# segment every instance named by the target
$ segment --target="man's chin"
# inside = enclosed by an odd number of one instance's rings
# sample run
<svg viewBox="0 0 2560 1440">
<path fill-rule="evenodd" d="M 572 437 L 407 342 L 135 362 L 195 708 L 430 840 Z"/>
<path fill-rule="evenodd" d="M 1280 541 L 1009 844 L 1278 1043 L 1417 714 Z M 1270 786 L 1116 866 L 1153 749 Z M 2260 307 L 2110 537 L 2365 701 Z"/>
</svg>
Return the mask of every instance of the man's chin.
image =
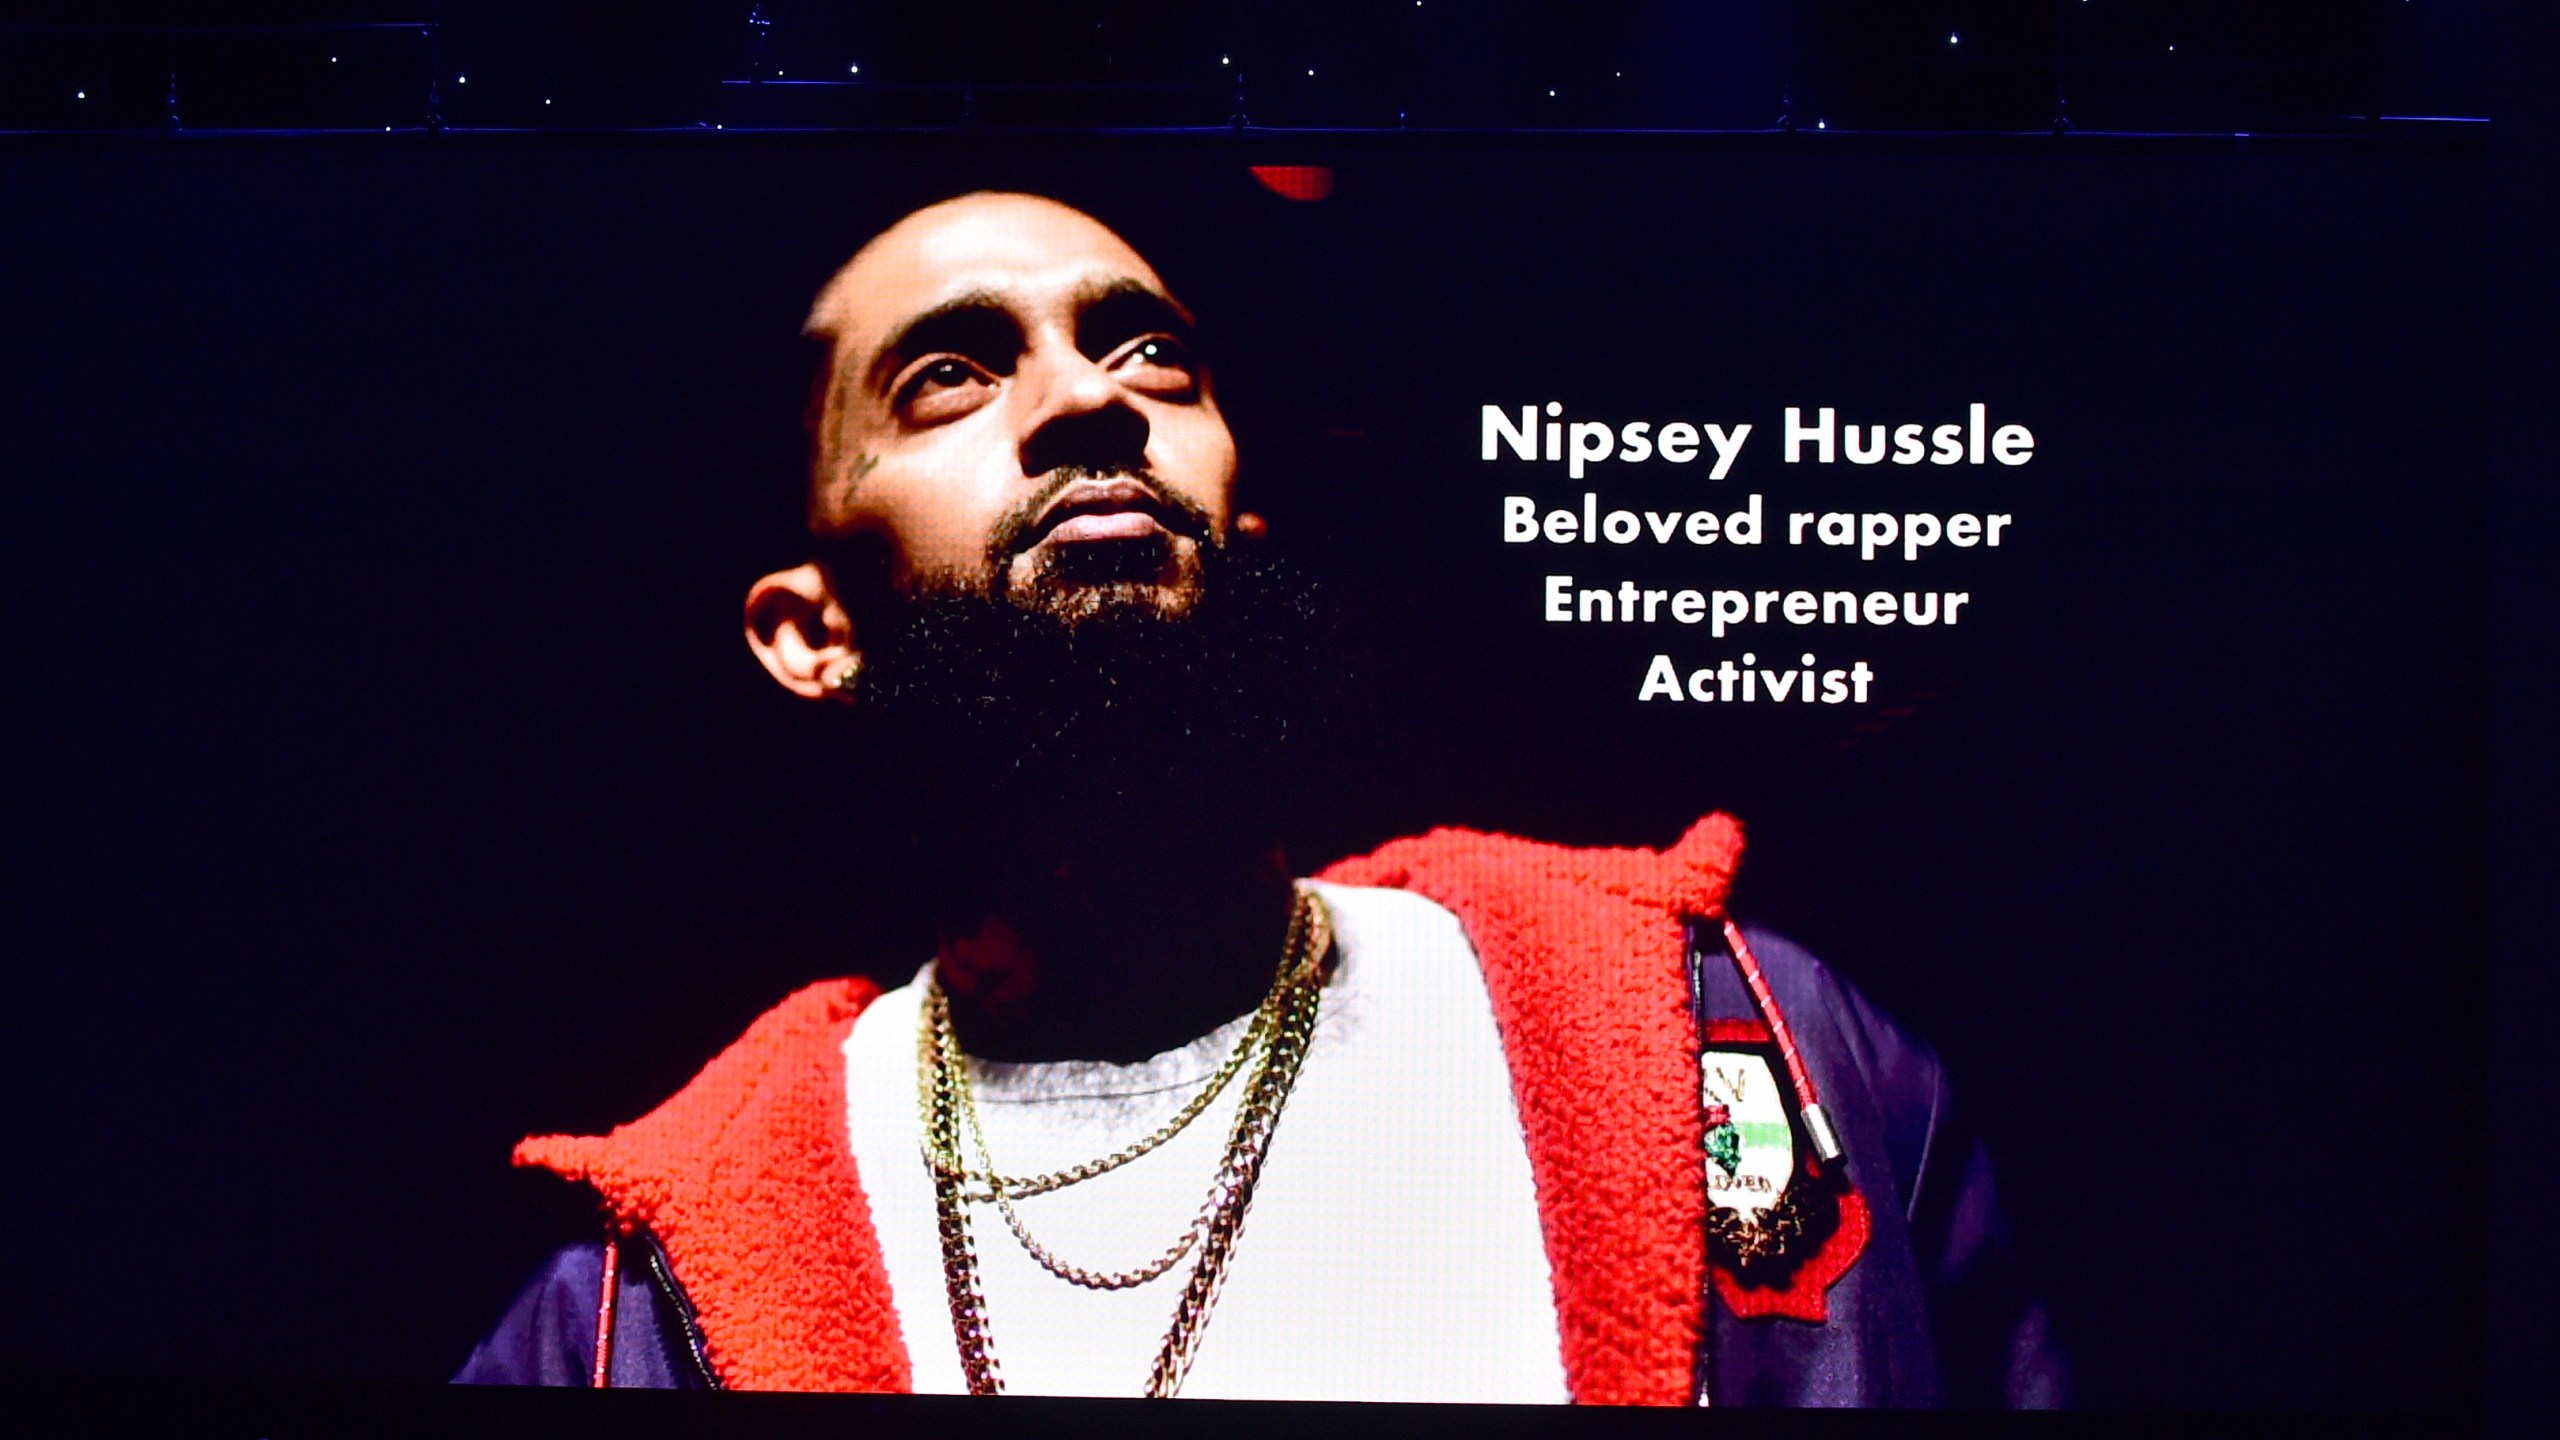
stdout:
<svg viewBox="0 0 2560 1440">
<path fill-rule="evenodd" d="M 1041 584 L 1018 591 L 1010 598 L 1022 609 L 1073 626 L 1096 620 L 1121 617 L 1177 619 L 1187 616 L 1199 603 L 1198 588 L 1160 583 L 1105 582 L 1067 585 Z"/>
<path fill-rule="evenodd" d="M 1235 837 L 1239 829 L 1267 848 L 1278 813 L 1340 700 L 1341 651 L 1324 637 L 1312 587 L 1263 554 L 1202 546 L 1169 578 L 1006 577 L 1013 583 L 923 590 L 875 616 L 853 717 L 866 772 L 855 788 L 891 829 L 912 825 L 937 855 L 1037 856 L 1146 850 L 1147 837 Z"/>
<path fill-rule="evenodd" d="M 1071 625 L 1102 618 L 1122 616 L 1178 619 L 1189 615 L 1200 601 L 1203 586 L 1198 549 L 1188 542 L 1179 542 L 1167 553 L 1158 553 L 1152 566 L 1110 566 L 1037 555 L 1025 574 L 1009 578 L 1005 598 L 1020 609 Z"/>
</svg>

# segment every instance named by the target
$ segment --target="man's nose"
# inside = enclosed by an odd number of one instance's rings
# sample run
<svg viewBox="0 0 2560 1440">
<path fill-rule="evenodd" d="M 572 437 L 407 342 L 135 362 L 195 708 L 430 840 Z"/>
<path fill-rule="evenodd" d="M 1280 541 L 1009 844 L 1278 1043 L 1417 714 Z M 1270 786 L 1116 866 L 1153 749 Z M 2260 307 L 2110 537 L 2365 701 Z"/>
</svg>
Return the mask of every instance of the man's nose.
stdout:
<svg viewBox="0 0 2560 1440">
<path fill-rule="evenodd" d="M 1020 464 L 1025 476 L 1037 477 L 1067 465 L 1106 471 L 1143 472 L 1151 426 L 1108 369 L 1068 345 L 1039 358 L 1033 405 L 1022 429 Z"/>
</svg>

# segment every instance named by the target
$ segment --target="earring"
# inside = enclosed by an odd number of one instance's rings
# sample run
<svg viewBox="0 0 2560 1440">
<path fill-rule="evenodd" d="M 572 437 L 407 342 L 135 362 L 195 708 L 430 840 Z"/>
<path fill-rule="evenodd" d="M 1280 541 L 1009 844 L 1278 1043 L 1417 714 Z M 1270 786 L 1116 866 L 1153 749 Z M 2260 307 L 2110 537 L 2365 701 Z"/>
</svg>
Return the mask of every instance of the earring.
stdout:
<svg viewBox="0 0 2560 1440">
<path fill-rule="evenodd" d="M 862 662 L 858 656 L 849 658 L 833 675 L 828 683 L 828 688 L 837 698 L 852 700 L 862 669 Z"/>
</svg>

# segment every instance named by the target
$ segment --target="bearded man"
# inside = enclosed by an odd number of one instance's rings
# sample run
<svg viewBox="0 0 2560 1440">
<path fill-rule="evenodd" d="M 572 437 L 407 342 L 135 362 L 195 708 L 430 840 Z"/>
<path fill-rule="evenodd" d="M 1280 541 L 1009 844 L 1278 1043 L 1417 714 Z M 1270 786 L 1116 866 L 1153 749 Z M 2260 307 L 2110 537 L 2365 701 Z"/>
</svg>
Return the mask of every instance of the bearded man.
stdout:
<svg viewBox="0 0 2560 1440">
<path fill-rule="evenodd" d="M 1143 257 L 1089 215 L 1030 195 L 975 194 L 915 212 L 869 243 L 819 295 L 808 328 L 830 346 L 809 501 L 816 560 L 758 581 L 747 598 L 747 641 L 785 690 L 843 708 L 899 865 L 940 935 L 933 959 L 903 987 L 829 981 L 786 999 L 665 1106 L 605 1137 L 534 1137 L 516 1157 L 595 1187 L 609 1216 L 606 1240 L 561 1251 L 464 1367 L 466 1382 L 1313 1399 L 1716 1404 L 2054 1404 L 2062 1375 L 2041 1311 L 2017 1282 L 1979 1148 L 1956 1123 L 1936 1060 L 1799 949 L 1724 915 L 1741 830 L 1713 815 L 1668 850 L 1575 851 L 1502 836 L 1440 830 L 1297 879 L 1274 837 L 1315 776 L 1302 752 L 1331 708 L 1309 589 L 1262 552 L 1260 521 L 1233 509 L 1237 453 L 1186 310 Z"/>
</svg>

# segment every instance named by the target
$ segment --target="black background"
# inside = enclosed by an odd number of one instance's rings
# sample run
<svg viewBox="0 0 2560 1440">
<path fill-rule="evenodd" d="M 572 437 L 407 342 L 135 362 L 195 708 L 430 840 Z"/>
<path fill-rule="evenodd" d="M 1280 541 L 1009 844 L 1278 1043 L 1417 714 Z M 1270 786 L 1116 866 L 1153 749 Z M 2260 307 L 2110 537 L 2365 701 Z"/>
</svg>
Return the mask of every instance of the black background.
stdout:
<svg viewBox="0 0 2560 1440">
<path fill-rule="evenodd" d="M 2053 156 L 2002 143 L 1870 142 L 1809 155 L 1753 140 L 1356 141 L 474 140 L 229 142 L 9 154 L 0 257 L 13 277 L 5 565 L 12 692 L 10 1134 L 8 1354 L 35 1370 L 400 1380 L 447 1375 L 545 1251 L 592 1228 L 570 1187 L 504 1169 L 519 1134 L 602 1128 L 645 1111 L 792 985 L 850 969 L 902 975 L 921 952 L 847 846 L 831 715 L 775 691 L 737 638 L 746 583 L 794 560 L 809 350 L 795 335 L 810 294 L 862 238 L 912 204 L 986 183 L 1058 192 L 1123 229 L 1205 316 L 1246 455 L 1248 495 L 1353 617 L 1367 751 L 1300 849 L 1311 864 L 1429 824 L 1474 824 L 1578 843 L 1664 844 L 1707 808 L 1752 827 L 1736 910 L 1794 935 L 1940 1049 L 1982 1126 L 2096 1404 L 2426 1404 L 2477 1391 L 2481 1261 L 2478 1000 L 2485 946 L 2487 314 L 2478 161 L 2444 147 L 2179 141 Z M 1969 588 L 1962 628 L 1811 640 L 1885 675 L 1867 710 L 1635 704 L 1645 659 L 1772 649 L 1679 628 L 1545 626 L 1537 578 L 1558 567 L 1610 580 Z M 2014 511 L 2009 547 L 1864 566 L 1828 553 L 1501 545 L 1497 497 L 1588 489 L 1617 504 Z M 1551 400 L 1577 418 L 1753 421 L 1737 473 L 1602 466 L 1590 482 L 1476 457 L 1478 406 Z M 1835 404 L 1853 421 L 1943 423 L 1978 399 L 2039 436 L 2025 469 L 1817 471 L 1775 463 L 1781 407 Z M 1251 183 L 1245 158 L 1334 164 L 1334 197 L 1292 205 Z"/>
<path fill-rule="evenodd" d="M 1745 5 L 1672 0 L 1331 0 L 1196 0 L 1174 7 L 1123 0 L 984 0 L 967 7 L 867 7 L 834 0 L 684 0 L 643 7 L 603 0 L 120 0 L 18 0 L 0 25 L 0 129 L 510 127 L 818 125 L 1221 125 L 1240 112 L 1262 125 L 1714 128 L 2040 131 L 2342 133 L 2385 118 L 2487 115 L 2494 7 L 2472 0 L 2002 0 L 1783 0 Z"/>
</svg>

